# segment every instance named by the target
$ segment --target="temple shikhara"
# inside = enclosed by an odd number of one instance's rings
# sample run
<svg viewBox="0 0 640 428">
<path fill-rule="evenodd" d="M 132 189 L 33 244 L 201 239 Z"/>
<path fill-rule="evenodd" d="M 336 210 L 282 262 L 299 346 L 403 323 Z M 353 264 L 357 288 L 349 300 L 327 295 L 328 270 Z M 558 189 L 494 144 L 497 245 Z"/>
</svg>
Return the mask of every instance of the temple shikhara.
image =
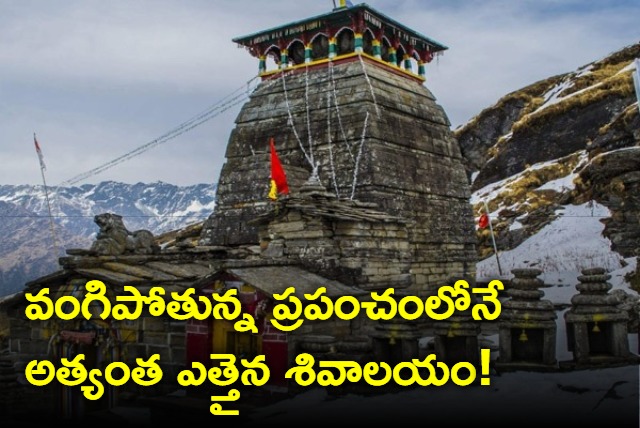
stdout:
<svg viewBox="0 0 640 428">
<path fill-rule="evenodd" d="M 359 301 L 371 301 L 371 295 L 393 288 L 397 299 L 410 294 L 424 300 L 437 293 L 439 288 L 462 279 L 475 286 L 476 239 L 469 185 L 459 147 L 446 114 L 428 87 L 431 61 L 448 47 L 398 22 L 366 4 L 341 4 L 328 12 L 236 38 L 232 41 L 255 57 L 260 82 L 238 114 L 228 142 L 218 183 L 215 209 L 208 219 L 150 243 L 139 239 L 147 235 L 127 230 L 122 217 L 109 213 L 95 216 L 99 231 L 95 244 L 90 249 L 68 249 L 58 271 L 29 283 L 24 292 L 5 300 L 0 307 L 10 330 L 0 368 L 14 367 L 11 409 L 29 414 L 38 396 L 37 408 L 43 413 L 77 419 L 128 399 L 143 397 L 161 421 L 173 416 L 181 421 L 209 416 L 209 396 L 223 394 L 211 387 L 188 389 L 191 399 L 203 398 L 200 406 L 186 405 L 170 393 L 180 389 L 175 376 L 196 361 L 212 367 L 211 354 L 234 354 L 238 359 L 264 355 L 271 379 L 260 391 L 294 393 L 298 387 L 283 375 L 301 352 L 311 353 L 317 360 L 382 361 L 393 363 L 426 357 L 420 341 L 430 340 L 439 361 L 479 363 L 479 324 L 467 313 L 458 313 L 446 321 L 367 318 L 363 312 L 355 319 L 306 320 L 301 327 L 289 332 L 277 329 L 272 322 L 276 298 L 292 286 L 301 300 L 324 287 L 330 300 L 350 295 Z M 234 320 L 210 318 L 178 320 L 145 312 L 135 321 L 99 317 L 103 308 L 94 306 L 91 319 L 32 321 L 25 318 L 26 294 L 49 288 L 51 299 L 72 295 L 82 298 L 85 284 L 93 279 L 105 283 L 109 299 L 128 294 L 125 287 L 132 286 L 145 295 L 153 286 L 165 289 L 165 299 L 193 287 L 196 298 L 235 289 L 242 307 L 238 319 L 252 318 L 258 332 L 237 332 Z M 98 369 L 115 360 L 134 365 L 135 360 L 159 353 L 164 380 L 153 387 L 125 386 L 108 388 L 100 401 L 86 401 L 78 387 L 35 387 L 25 384 L 21 374 L 30 360 L 70 358 L 84 352 L 87 364 Z M 525 324 L 541 331 L 527 331 L 533 343 L 547 343 L 554 335 L 541 324 Z M 513 322 L 504 328 L 515 337 L 525 328 L 518 308 L 532 306 L 526 302 L 514 309 Z M 274 152 L 282 170 L 272 188 Z M 511 358 L 529 358 L 515 343 Z M 545 352 L 544 368 L 556 362 Z M 586 340 L 576 334 L 576 350 Z M 578 325 L 583 319 L 576 316 L 568 321 Z M 626 351 L 616 348 L 618 360 Z"/>
<path fill-rule="evenodd" d="M 425 296 L 453 277 L 473 276 L 476 257 L 473 218 L 468 202 L 469 192 L 458 146 L 450 131 L 447 116 L 425 84 L 426 64 L 447 47 L 398 23 L 363 3 L 353 7 L 340 7 L 326 14 L 234 39 L 256 57 L 263 81 L 240 112 L 229 140 L 218 187 L 216 211 L 206 223 L 202 234 L 201 245 L 235 245 L 254 244 L 259 240 L 255 217 L 273 210 L 275 205 L 264 199 L 269 181 L 269 139 L 273 138 L 290 183 L 292 197 L 298 196 L 305 185 L 320 186 L 332 203 L 372 203 L 380 213 L 400 217 L 407 223 L 405 246 L 379 250 L 399 268 L 387 267 L 388 273 L 362 275 L 362 262 L 372 254 L 357 258 L 336 254 L 330 257 L 335 268 L 323 274 L 368 289 L 403 287 Z M 288 258 L 298 257 L 287 250 Z M 266 66 L 273 61 L 273 70 Z"/>
</svg>

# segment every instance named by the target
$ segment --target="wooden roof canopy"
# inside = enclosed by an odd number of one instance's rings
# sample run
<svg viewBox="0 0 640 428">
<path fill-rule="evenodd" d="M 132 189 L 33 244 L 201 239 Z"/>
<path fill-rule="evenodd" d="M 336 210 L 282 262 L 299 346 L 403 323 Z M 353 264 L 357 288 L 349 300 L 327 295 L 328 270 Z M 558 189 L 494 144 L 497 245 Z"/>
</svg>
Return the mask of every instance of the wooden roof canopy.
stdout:
<svg viewBox="0 0 640 428">
<path fill-rule="evenodd" d="M 244 47 L 254 56 L 259 58 L 275 47 L 281 50 L 286 49 L 294 42 L 298 40 L 306 44 L 311 43 L 315 37 L 321 34 L 329 38 L 334 37 L 344 29 L 349 28 L 356 34 L 363 34 L 370 31 L 374 39 L 395 49 L 402 48 L 405 53 L 417 57 L 424 62 L 430 62 L 434 55 L 448 49 L 448 47 L 409 28 L 381 13 L 366 4 L 362 3 L 354 6 L 334 8 L 331 12 L 301 20 L 233 39 L 240 47 Z"/>
</svg>

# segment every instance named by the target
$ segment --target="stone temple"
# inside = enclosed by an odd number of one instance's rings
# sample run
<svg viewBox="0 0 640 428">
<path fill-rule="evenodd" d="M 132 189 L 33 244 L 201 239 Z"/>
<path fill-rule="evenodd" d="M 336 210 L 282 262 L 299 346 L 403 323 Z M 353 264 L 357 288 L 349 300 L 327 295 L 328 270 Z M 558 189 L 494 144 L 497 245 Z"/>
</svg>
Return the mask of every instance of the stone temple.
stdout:
<svg viewBox="0 0 640 428">
<path fill-rule="evenodd" d="M 212 354 L 231 354 L 240 358 L 263 355 L 271 373 L 265 390 L 289 392 L 297 386 L 284 375 L 303 351 L 325 360 L 402 362 L 420 357 L 420 339 L 433 337 L 438 360 L 478 362 L 478 325 L 464 312 L 446 321 L 367 318 L 307 320 L 296 331 L 279 330 L 273 320 L 277 298 L 293 287 L 296 296 L 305 301 L 324 287 L 329 300 L 356 299 L 356 303 L 372 301 L 373 292 L 381 294 L 393 288 L 395 300 L 409 294 L 424 300 L 442 287 L 460 279 L 475 283 L 476 242 L 469 186 L 457 141 L 453 136 L 447 116 L 425 84 L 427 64 L 448 48 L 365 5 L 341 6 L 327 13 L 233 40 L 257 59 L 260 82 L 238 115 L 226 149 L 226 159 L 219 178 L 215 211 L 204 223 L 177 231 L 172 242 L 161 246 L 125 245 L 142 233 L 127 231 L 121 217 L 108 212 L 95 217 L 100 230 L 90 249 L 67 249 L 67 256 L 59 258 L 60 270 L 26 284 L 25 291 L 0 302 L 0 315 L 8 321 L 8 339 L 0 342 L 12 356 L 13 366 L 22 372 L 29 360 L 45 358 L 55 360 L 86 352 L 89 369 L 117 361 L 131 364 L 158 353 L 163 372 L 175 374 L 196 362 L 213 367 Z M 175 319 L 164 313 L 157 317 L 147 310 L 134 320 L 103 319 L 97 306 L 89 319 L 33 320 L 25 319 L 26 295 L 51 290 L 53 298 L 74 296 L 91 280 L 103 282 L 110 300 L 128 295 L 127 285 L 146 295 L 151 287 L 160 287 L 168 296 L 188 290 L 205 299 L 236 289 L 241 310 L 239 317 L 254 320 L 257 332 L 236 331 L 233 318 Z M 135 387 L 107 390 L 103 401 L 87 406 L 78 390 L 37 389 L 43 397 L 13 408 L 27 416 L 59 415 L 76 418 L 111 406 L 127 394 L 163 397 L 150 403 L 162 421 L 209 416 L 210 393 L 190 389 L 189 394 L 204 400 L 197 413 L 189 405 L 180 411 L 167 403 L 176 401 L 164 396 L 180 388 L 174 376 L 166 376 L 160 384 L 141 391 Z M 290 191 L 270 198 L 271 138 L 282 165 Z"/>
<path fill-rule="evenodd" d="M 239 114 L 228 142 L 226 158 L 218 184 L 216 210 L 206 222 L 200 240 L 201 245 L 236 246 L 259 243 L 258 226 L 253 220 L 275 209 L 277 204 L 268 199 L 270 169 L 269 140 L 273 138 L 287 176 L 292 197 L 300 193 L 305 182 L 318 182 L 331 198 L 374 204 L 378 211 L 407 220 L 406 248 L 401 256 L 387 252 L 389 264 L 409 258 L 404 269 L 366 288 L 404 287 L 413 294 L 427 296 L 453 278 L 471 279 L 474 275 L 476 258 L 473 214 L 469 203 L 470 191 L 457 142 L 452 134 L 447 116 L 425 84 L 426 65 L 447 47 L 406 27 L 365 4 L 350 7 L 339 7 L 326 14 L 304 19 L 233 40 L 258 60 L 261 82 Z M 352 259 L 343 264 L 339 253 L 330 268 L 318 274 L 363 286 L 363 281 L 353 279 L 364 273 Z M 379 235 L 377 247 L 370 250 L 384 250 L 384 237 Z"/>
</svg>

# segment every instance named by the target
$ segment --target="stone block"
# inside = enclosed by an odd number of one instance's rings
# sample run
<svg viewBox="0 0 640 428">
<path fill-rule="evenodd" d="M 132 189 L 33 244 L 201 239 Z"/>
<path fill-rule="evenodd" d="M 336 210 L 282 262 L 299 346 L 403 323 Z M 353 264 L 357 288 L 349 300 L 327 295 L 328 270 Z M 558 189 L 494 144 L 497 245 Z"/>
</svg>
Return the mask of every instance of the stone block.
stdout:
<svg viewBox="0 0 640 428">
<path fill-rule="evenodd" d="M 142 329 L 146 332 L 155 332 L 166 331 L 167 327 L 165 321 L 162 317 L 153 317 L 149 316 L 142 319 Z"/>
<path fill-rule="evenodd" d="M 172 333 L 169 335 L 168 342 L 169 346 L 174 347 L 184 346 L 185 344 L 185 334 L 183 333 Z"/>
<path fill-rule="evenodd" d="M 186 360 L 186 348 L 182 347 L 177 347 L 172 346 L 171 348 L 170 346 L 170 362 L 184 363 Z"/>
</svg>

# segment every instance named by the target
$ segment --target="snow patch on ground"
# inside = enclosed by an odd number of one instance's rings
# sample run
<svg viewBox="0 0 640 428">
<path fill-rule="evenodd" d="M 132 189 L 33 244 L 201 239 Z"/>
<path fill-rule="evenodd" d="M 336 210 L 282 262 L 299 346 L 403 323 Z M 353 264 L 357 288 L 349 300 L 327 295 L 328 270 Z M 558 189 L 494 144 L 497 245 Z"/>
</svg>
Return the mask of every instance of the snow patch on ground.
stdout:
<svg viewBox="0 0 640 428">
<path fill-rule="evenodd" d="M 581 205 L 567 205 L 555 212 L 559 217 L 543 228 L 536 234 L 526 240 L 515 249 L 504 251 L 498 250 L 498 256 L 502 270 L 504 274 L 515 268 L 526 267 L 535 267 L 547 272 L 573 271 L 578 272 L 582 269 L 593 267 L 602 267 L 608 270 L 613 270 L 621 268 L 621 257 L 610 249 L 611 245 L 610 241 L 601 235 L 604 227 L 600 220 L 610 217 L 610 212 L 606 207 L 592 201 Z M 479 276 L 490 276 L 499 274 L 496 257 L 492 256 L 479 262 L 477 268 Z"/>
</svg>

